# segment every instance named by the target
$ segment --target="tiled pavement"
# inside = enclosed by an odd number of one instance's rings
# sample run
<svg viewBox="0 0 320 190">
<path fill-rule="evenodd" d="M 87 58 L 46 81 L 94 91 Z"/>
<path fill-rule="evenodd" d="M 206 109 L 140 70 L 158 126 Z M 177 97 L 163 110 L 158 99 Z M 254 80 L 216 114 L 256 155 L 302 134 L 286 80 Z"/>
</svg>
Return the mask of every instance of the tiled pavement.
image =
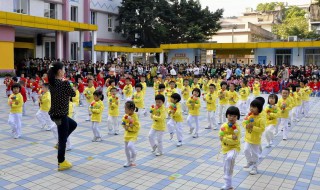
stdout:
<svg viewBox="0 0 320 190">
<path fill-rule="evenodd" d="M 216 131 L 205 130 L 206 124 L 205 109 L 202 105 L 200 120 L 201 131 L 199 139 L 194 139 L 187 133 L 188 129 L 185 123 L 184 133 L 185 139 L 183 147 L 176 148 L 174 141 L 169 141 L 169 134 L 164 135 L 164 155 L 160 157 L 154 156 L 150 151 L 148 136 L 151 121 L 149 117 L 141 119 L 142 128 L 136 145 L 138 153 L 137 166 L 132 168 L 122 168 L 125 158 L 122 133 L 118 136 L 107 135 L 106 121 L 107 117 L 107 109 L 105 110 L 101 128 L 104 135 L 104 142 L 91 143 L 92 135 L 90 122 L 83 121 L 86 115 L 85 107 L 79 108 L 77 117 L 78 127 L 72 136 L 73 150 L 66 153 L 66 158 L 73 163 L 74 167 L 69 171 L 57 172 L 56 150 L 52 147 L 55 142 L 51 132 L 41 130 L 35 116 L 38 107 L 27 101 L 28 114 L 23 119 L 23 137 L 17 140 L 10 138 L 10 129 L 7 123 L 9 109 L 6 105 L 6 99 L 3 95 L 4 89 L 1 85 L 0 114 L 0 189 L 111 189 L 136 189 L 140 190 L 147 189 L 219 189 L 223 184 L 223 177 L 222 156 L 219 152 L 219 143 Z M 293 189 L 301 190 L 308 189 L 320 190 L 320 169 L 319 165 L 320 147 L 319 126 L 320 118 L 318 114 L 320 110 L 319 99 L 315 99 L 310 112 L 311 118 L 305 118 L 291 129 L 288 142 L 282 141 L 280 136 L 276 137 L 275 147 L 263 150 L 263 157 L 259 169 L 259 174 L 255 176 L 249 176 L 248 171 L 241 168 L 246 163 L 243 152 L 237 157 L 234 175 L 234 188 L 239 189 L 248 189 L 259 190 L 265 189 L 280 190 Z M 147 91 L 146 108 L 153 104 L 153 91 L 150 87 Z"/>
</svg>

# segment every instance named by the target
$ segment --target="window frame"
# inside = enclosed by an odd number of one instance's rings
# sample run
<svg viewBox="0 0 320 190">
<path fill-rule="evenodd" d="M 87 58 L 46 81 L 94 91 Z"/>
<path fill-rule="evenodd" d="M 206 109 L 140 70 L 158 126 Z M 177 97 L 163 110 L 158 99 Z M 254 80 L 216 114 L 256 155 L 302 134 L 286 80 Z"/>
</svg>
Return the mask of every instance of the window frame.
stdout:
<svg viewBox="0 0 320 190">
<path fill-rule="evenodd" d="M 70 21 L 78 22 L 78 7 L 76 6 L 71 6 L 70 9 Z M 74 8 L 74 11 L 73 10 Z M 74 16 L 73 14 L 74 13 Z"/>
<path fill-rule="evenodd" d="M 28 0 L 13 0 L 13 12 L 20 14 L 25 14 L 29 15 L 30 3 L 30 1 Z M 22 2 L 25 2 L 27 4 L 26 13 L 20 11 L 25 9 L 22 8 Z M 17 5 L 18 5 L 18 7 L 14 7 Z M 16 3 L 17 2 L 19 3 Z"/>
</svg>

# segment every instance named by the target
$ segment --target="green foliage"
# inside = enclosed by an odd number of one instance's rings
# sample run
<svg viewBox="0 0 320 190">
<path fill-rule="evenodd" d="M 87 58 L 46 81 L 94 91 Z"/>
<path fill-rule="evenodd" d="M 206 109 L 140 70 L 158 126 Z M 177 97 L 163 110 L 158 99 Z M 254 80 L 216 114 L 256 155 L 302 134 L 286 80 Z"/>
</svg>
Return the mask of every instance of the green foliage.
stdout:
<svg viewBox="0 0 320 190">
<path fill-rule="evenodd" d="M 122 4 L 119 8 L 119 14 L 117 19 L 119 22 L 119 26 L 117 26 L 115 31 L 122 34 L 132 45 L 136 45 L 140 47 L 158 47 L 162 43 L 172 43 L 195 42 L 203 42 L 207 40 L 216 32 L 221 28 L 219 21 L 222 16 L 223 12 L 222 8 L 212 13 L 207 7 L 203 9 L 197 0 L 148 0 L 123 0 Z"/>
<path fill-rule="evenodd" d="M 276 9 L 276 7 L 280 6 L 282 10 L 283 8 L 284 10 L 284 3 L 282 2 L 272 2 L 268 3 L 259 3 L 256 8 L 256 11 L 262 12 L 262 13 L 270 11 L 275 11 Z"/>
<path fill-rule="evenodd" d="M 282 23 L 278 25 L 274 25 L 272 31 L 275 34 L 279 37 L 283 39 L 287 39 L 289 35 L 290 36 L 297 36 L 300 38 L 318 38 L 319 34 L 318 36 L 314 31 L 309 31 L 309 25 L 308 21 L 305 17 L 306 11 L 296 6 L 290 6 L 289 8 L 285 10 L 284 15 L 284 19 Z"/>
</svg>

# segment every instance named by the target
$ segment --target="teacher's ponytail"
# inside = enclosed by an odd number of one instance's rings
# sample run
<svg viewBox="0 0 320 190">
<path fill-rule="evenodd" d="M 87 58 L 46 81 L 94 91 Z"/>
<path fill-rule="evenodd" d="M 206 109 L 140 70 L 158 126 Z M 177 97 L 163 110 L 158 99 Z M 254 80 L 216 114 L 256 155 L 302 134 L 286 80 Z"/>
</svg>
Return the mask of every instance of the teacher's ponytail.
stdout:
<svg viewBox="0 0 320 190">
<path fill-rule="evenodd" d="M 52 63 L 49 67 L 48 76 L 48 80 L 50 85 L 53 86 L 55 85 L 55 81 L 56 75 L 57 75 L 59 70 L 62 69 L 63 69 L 64 66 L 63 63 L 59 62 L 56 62 Z"/>
</svg>

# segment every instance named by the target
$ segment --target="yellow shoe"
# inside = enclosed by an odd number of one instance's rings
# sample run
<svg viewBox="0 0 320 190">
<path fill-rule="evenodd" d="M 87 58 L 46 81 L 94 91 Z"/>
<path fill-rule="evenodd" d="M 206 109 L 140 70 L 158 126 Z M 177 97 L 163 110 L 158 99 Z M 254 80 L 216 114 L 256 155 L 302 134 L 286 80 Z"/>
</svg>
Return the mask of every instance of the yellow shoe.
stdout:
<svg viewBox="0 0 320 190">
<path fill-rule="evenodd" d="M 58 145 L 57 143 L 54 147 L 54 148 L 58 150 Z"/>
<path fill-rule="evenodd" d="M 72 164 L 66 160 L 63 162 L 58 164 L 58 171 L 68 170 L 68 169 L 72 168 Z"/>
</svg>

